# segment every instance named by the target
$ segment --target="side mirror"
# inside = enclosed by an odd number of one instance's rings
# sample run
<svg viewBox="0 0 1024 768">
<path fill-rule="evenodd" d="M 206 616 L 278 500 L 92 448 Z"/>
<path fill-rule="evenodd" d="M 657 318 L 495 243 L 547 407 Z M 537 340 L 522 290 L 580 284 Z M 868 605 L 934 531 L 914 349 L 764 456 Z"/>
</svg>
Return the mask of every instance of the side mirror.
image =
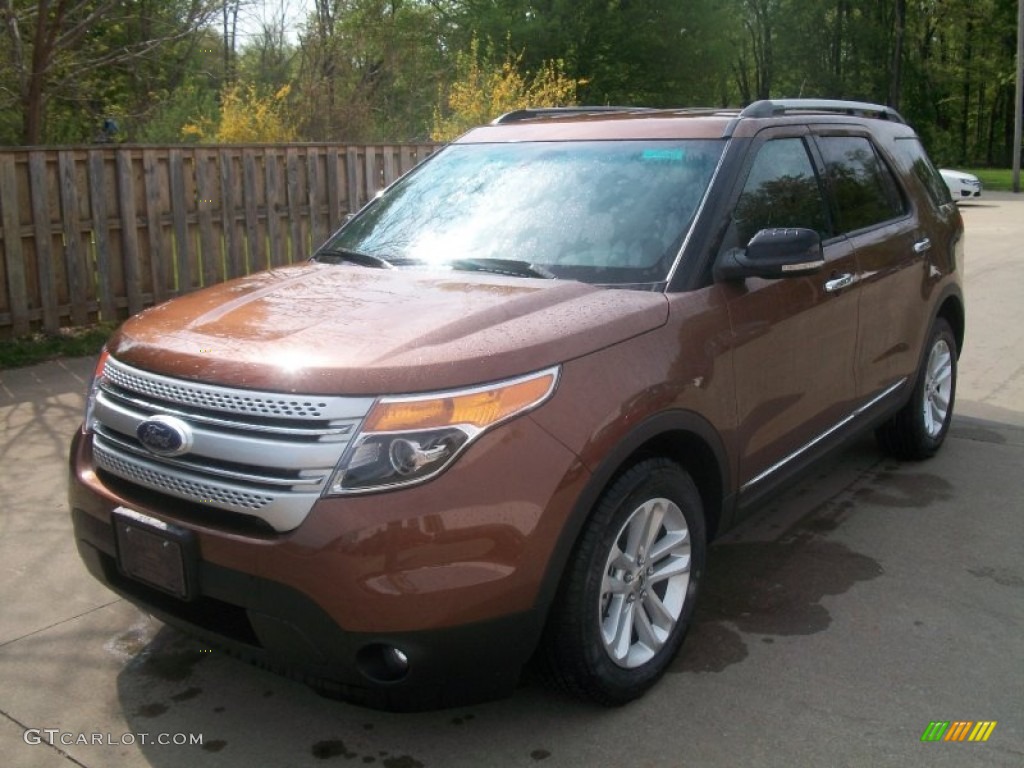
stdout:
<svg viewBox="0 0 1024 768">
<path fill-rule="evenodd" d="M 820 237 L 816 231 L 804 228 L 762 229 L 750 241 L 745 249 L 733 249 L 722 254 L 714 269 L 715 280 L 736 280 L 752 277 L 772 279 L 812 274 L 820 270 L 825 263 Z"/>
</svg>

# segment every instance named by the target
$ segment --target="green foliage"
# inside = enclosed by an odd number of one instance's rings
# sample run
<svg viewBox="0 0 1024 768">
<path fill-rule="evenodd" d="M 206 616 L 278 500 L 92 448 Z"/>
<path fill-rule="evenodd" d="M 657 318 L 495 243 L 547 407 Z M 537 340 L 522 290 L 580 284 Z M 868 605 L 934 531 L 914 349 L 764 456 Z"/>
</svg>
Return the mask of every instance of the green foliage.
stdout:
<svg viewBox="0 0 1024 768">
<path fill-rule="evenodd" d="M 137 142 L 162 144 L 177 143 L 186 137 L 185 126 L 197 123 L 212 124 L 218 113 L 218 94 L 204 85 L 192 82 L 169 92 L 152 94 L 155 107 L 149 111 L 148 118 L 140 123 L 133 137 Z"/>
<path fill-rule="evenodd" d="M 521 67 L 527 71 L 537 71 L 546 61 L 563 61 L 567 77 L 584 83 L 579 90 L 580 102 L 596 104 L 644 104 L 654 106 L 721 103 L 724 84 L 731 62 L 728 30 L 734 25 L 730 5 L 719 0 L 635 0 L 627 3 L 602 0 L 554 0 L 541 4 L 511 0 L 496 0 L 490 3 L 455 3 L 454 26 L 463 36 L 453 41 L 456 50 L 467 50 L 473 35 L 482 40 L 507 40 L 510 49 L 522 52 Z"/>
<path fill-rule="evenodd" d="M 240 50 L 238 65 L 239 82 L 249 83 L 276 91 L 283 87 L 292 83 L 295 73 L 296 48 L 271 29 L 267 29 Z"/>
</svg>

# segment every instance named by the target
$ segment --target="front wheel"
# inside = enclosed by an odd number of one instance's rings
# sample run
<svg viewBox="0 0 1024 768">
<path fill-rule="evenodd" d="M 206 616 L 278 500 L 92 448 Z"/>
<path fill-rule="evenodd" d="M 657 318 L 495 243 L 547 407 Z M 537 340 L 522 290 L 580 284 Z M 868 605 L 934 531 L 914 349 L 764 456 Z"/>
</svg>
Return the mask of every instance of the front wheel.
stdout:
<svg viewBox="0 0 1024 768">
<path fill-rule="evenodd" d="M 672 462 L 659 458 L 640 461 L 614 482 L 601 498 L 578 543 L 550 617 L 545 644 L 548 673 L 570 693 L 609 706 L 617 706 L 639 697 L 659 679 L 680 648 L 689 623 L 706 559 L 705 527 L 701 498 L 690 476 Z"/>
<path fill-rule="evenodd" d="M 951 328 L 946 319 L 938 318 L 932 328 L 928 344 L 911 398 L 907 405 L 891 419 L 880 426 L 876 432 L 877 439 L 884 450 L 900 459 L 919 460 L 933 456 L 942 444 L 951 423 L 955 396 L 957 371 L 957 343 Z"/>
</svg>

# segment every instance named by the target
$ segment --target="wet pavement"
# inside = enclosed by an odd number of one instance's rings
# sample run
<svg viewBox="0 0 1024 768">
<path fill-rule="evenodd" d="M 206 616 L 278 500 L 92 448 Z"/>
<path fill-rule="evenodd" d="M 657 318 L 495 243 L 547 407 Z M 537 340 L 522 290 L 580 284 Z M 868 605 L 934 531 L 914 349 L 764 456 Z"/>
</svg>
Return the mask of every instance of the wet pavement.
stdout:
<svg viewBox="0 0 1024 768">
<path fill-rule="evenodd" d="M 301 685 L 215 652 L 155 621 L 104 589 L 89 576 L 75 554 L 64 498 L 66 445 L 79 419 L 90 360 L 71 360 L 0 373 L 0 750 L 4 765 L 115 767 L 381 766 L 385 768 L 552 766 L 1016 766 L 1024 764 L 1024 357 L 1024 264 L 1013 252 L 1024 237 L 1024 202 L 1003 196 L 963 209 L 968 226 L 970 314 L 955 423 L 942 453 L 928 462 L 903 464 L 884 458 L 867 438 L 821 465 L 799 484 L 714 544 L 694 628 L 665 680 L 638 702 L 616 711 L 595 708 L 547 690 L 529 673 L 513 699 L 437 712 L 397 716 L 323 699 Z M 921 743 L 922 732 L 934 720 L 998 721 L 986 743 Z"/>
</svg>

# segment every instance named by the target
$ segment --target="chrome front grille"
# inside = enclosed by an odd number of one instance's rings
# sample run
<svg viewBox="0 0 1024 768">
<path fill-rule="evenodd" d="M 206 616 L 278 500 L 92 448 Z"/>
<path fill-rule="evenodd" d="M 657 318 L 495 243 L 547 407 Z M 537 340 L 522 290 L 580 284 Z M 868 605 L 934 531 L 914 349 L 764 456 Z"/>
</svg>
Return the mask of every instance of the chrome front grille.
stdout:
<svg viewBox="0 0 1024 768">
<path fill-rule="evenodd" d="M 371 398 L 300 395 L 243 390 L 176 379 L 133 368 L 109 357 L 100 378 L 92 424 L 95 467 L 128 482 L 187 501 L 262 519 L 278 532 L 298 527 L 321 493 L 339 459 L 373 402 Z M 137 437 L 138 426 L 156 416 L 171 416 L 188 425 L 192 443 L 187 453 L 171 457 L 159 456 L 147 449 Z"/>
<path fill-rule="evenodd" d="M 121 389 L 163 401 L 210 410 L 246 415 L 266 416 L 276 418 L 321 419 L 330 409 L 328 399 L 316 396 L 307 398 L 271 393 L 259 393 L 222 387 L 204 385 L 141 372 L 115 362 L 105 368 L 105 376 L 110 383 Z"/>
<path fill-rule="evenodd" d="M 184 498 L 210 503 L 222 508 L 241 508 L 252 512 L 262 509 L 275 500 L 273 496 L 257 493 L 241 488 L 229 487 L 222 483 L 207 483 L 189 479 L 176 473 L 172 474 L 156 464 L 138 459 L 127 460 L 107 448 L 104 441 L 99 441 L 94 447 L 94 456 L 98 465 L 123 478 L 144 486 Z"/>
</svg>

